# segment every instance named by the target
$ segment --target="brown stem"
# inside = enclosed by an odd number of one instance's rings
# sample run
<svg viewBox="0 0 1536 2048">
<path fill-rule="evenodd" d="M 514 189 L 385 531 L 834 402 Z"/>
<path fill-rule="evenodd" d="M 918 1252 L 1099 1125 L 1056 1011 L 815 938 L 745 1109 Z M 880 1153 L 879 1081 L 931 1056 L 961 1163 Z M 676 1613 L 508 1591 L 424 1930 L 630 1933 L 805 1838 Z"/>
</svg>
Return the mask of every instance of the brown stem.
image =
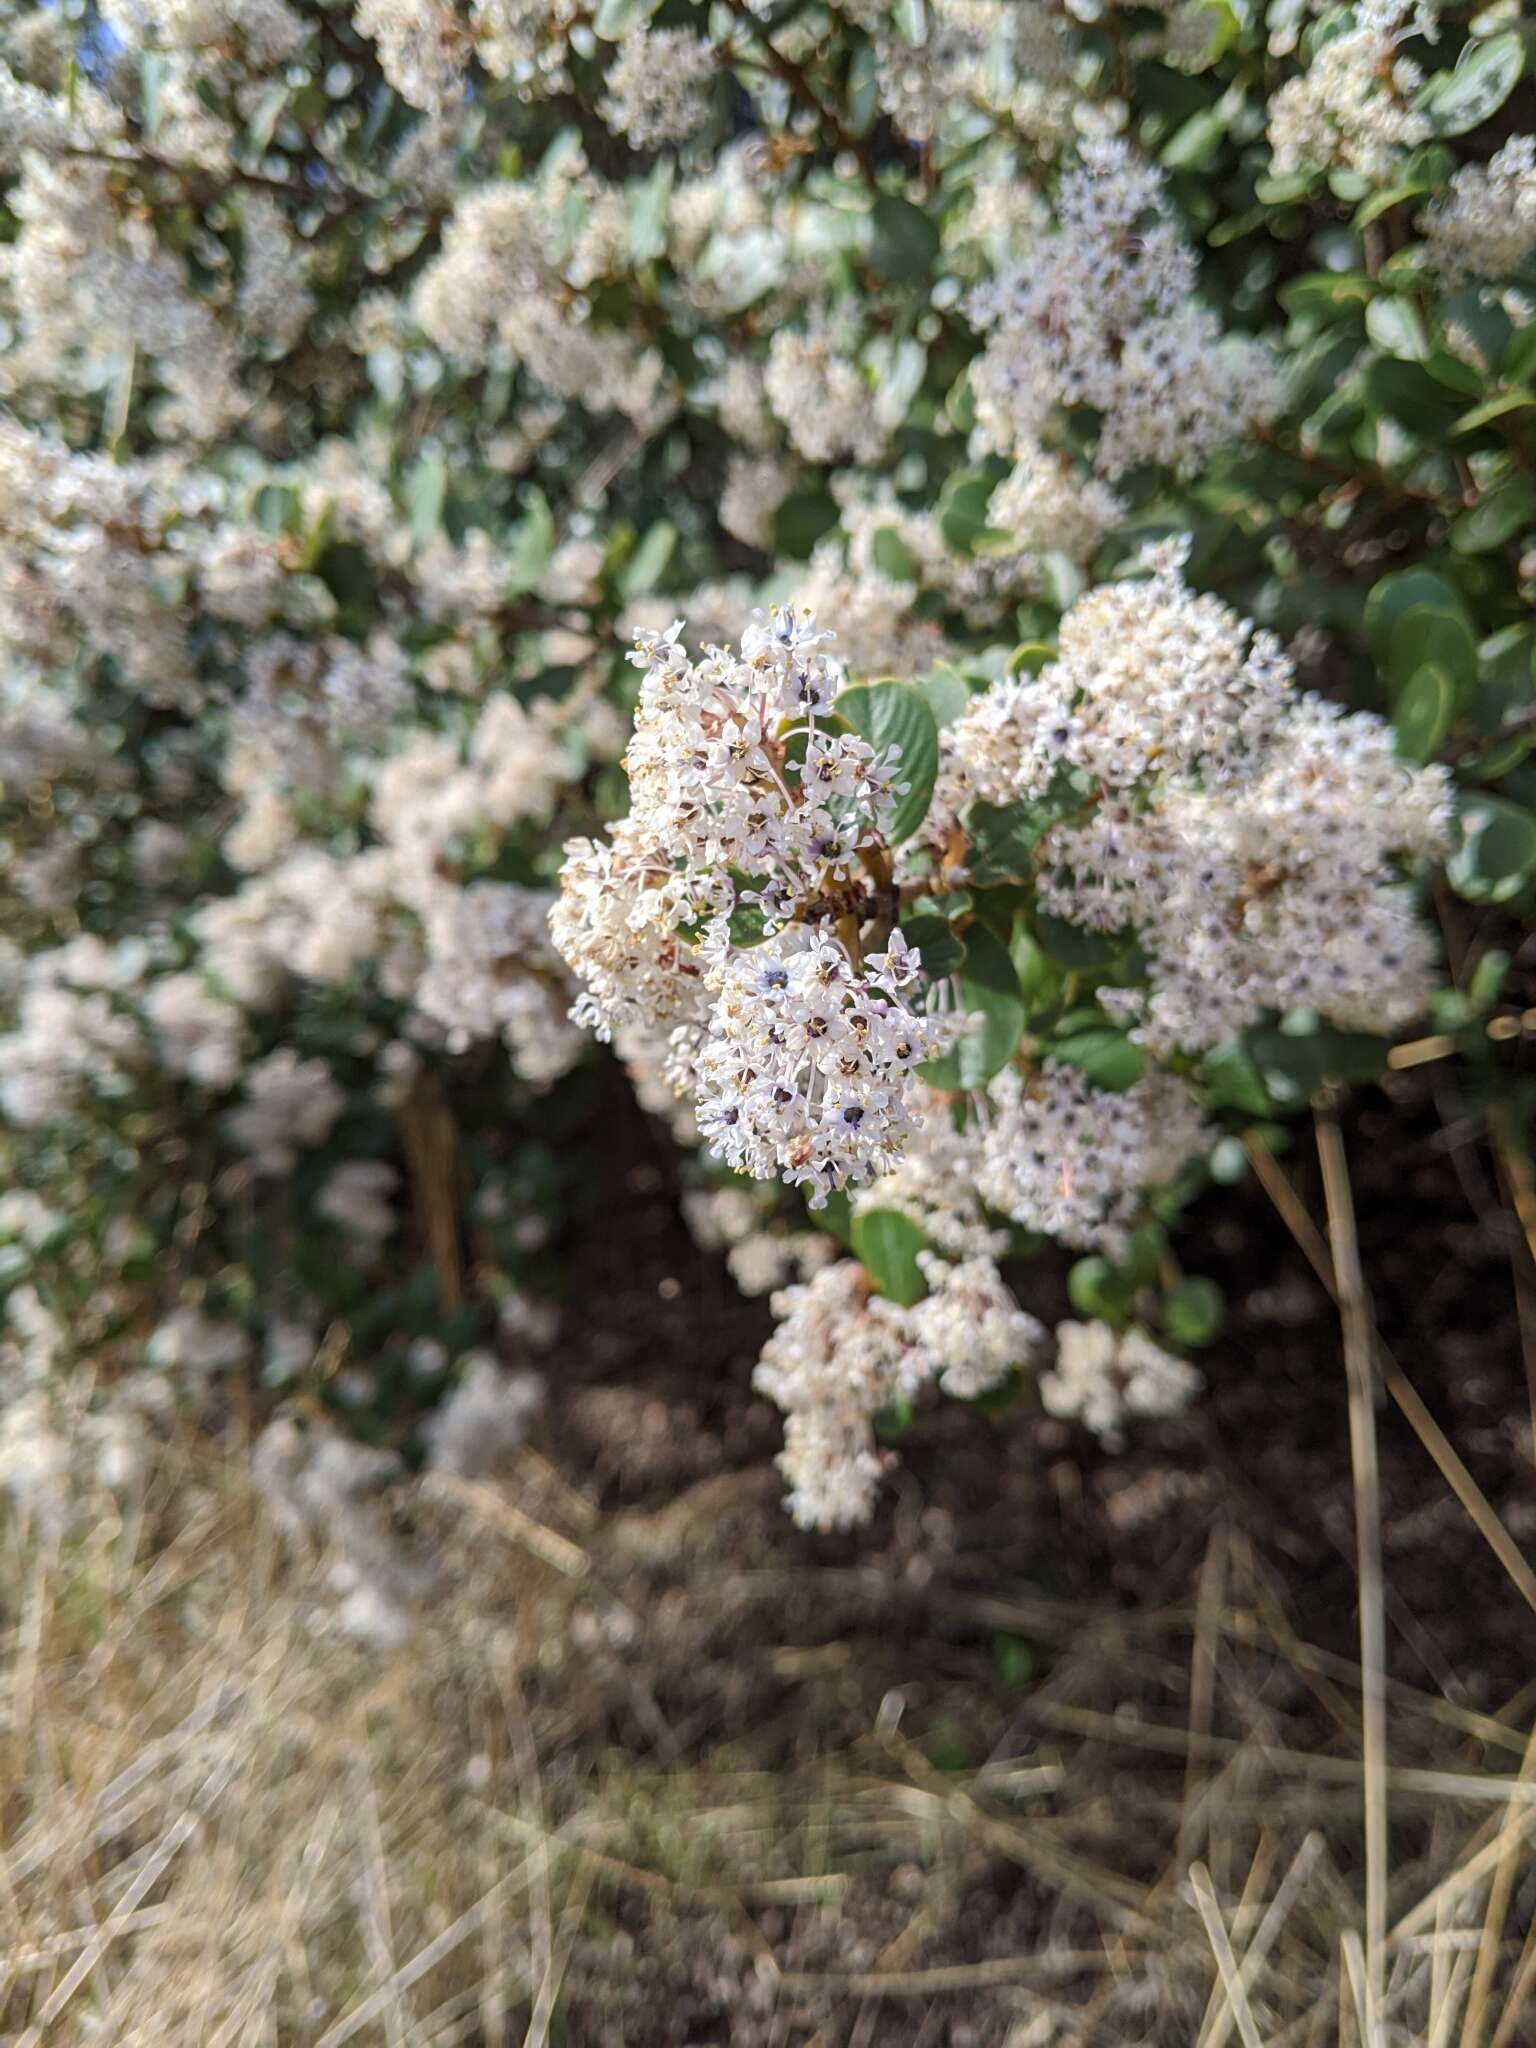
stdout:
<svg viewBox="0 0 1536 2048">
<path fill-rule="evenodd" d="M 1406 503 L 1431 507 L 1438 510 L 1446 509 L 1439 495 L 1399 481 L 1372 464 L 1353 468 L 1282 438 L 1271 428 L 1260 426 L 1252 430 L 1255 441 L 1307 467 L 1325 472 L 1357 490 L 1369 487 Z"/>
<path fill-rule="evenodd" d="M 465 1295 L 459 1223 L 457 1131 L 441 1080 L 428 1069 L 417 1075 L 400 1107 L 399 1116 L 415 1211 L 437 1276 L 442 1307 L 449 1316 L 463 1308 Z"/>
</svg>

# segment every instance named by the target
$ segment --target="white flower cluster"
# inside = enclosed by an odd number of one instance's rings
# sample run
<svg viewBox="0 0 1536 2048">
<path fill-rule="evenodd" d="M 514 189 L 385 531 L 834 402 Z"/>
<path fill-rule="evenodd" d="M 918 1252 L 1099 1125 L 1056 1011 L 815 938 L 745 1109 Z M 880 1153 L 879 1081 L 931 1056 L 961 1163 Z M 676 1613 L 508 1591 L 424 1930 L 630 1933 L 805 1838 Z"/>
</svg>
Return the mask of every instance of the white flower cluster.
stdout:
<svg viewBox="0 0 1536 2048">
<path fill-rule="evenodd" d="M 1150 958 L 1147 990 L 1101 990 L 1105 1006 L 1139 1021 L 1136 1035 L 1154 1051 L 1208 1049 L 1272 1011 L 1308 1006 L 1344 1028 L 1393 1029 L 1419 1013 L 1427 996 L 1434 952 L 1398 863 L 1443 851 L 1450 817 L 1446 771 L 1403 763 L 1382 720 L 1290 692 L 1291 666 L 1270 636 L 1254 635 L 1227 607 L 1184 588 L 1176 555 L 1161 550 L 1150 581 L 1106 585 L 1078 602 L 1063 619 L 1059 657 L 1032 680 L 1001 682 L 976 700 L 949 734 L 942 811 L 951 816 L 972 796 L 1001 804 L 1041 795 L 1064 768 L 1080 776 L 1083 816 L 1050 829 L 1038 848 L 1041 901 L 1049 911 L 1098 931 L 1132 930 Z"/>
<path fill-rule="evenodd" d="M 848 459 L 863 463 L 878 462 L 899 420 L 888 404 L 885 391 L 857 355 L 857 311 L 848 307 L 814 310 L 803 328 L 781 328 L 770 345 L 764 384 L 767 400 L 787 431 L 793 448 L 808 461 L 826 463 Z"/>
<path fill-rule="evenodd" d="M 1412 103 L 1423 76 L 1418 64 L 1397 54 L 1406 2 L 1371 9 L 1367 19 L 1320 43 L 1304 72 L 1281 87 L 1269 104 L 1269 127 L 1272 175 L 1278 178 L 1335 167 L 1351 170 L 1377 184 L 1388 184 L 1408 151 L 1429 139 L 1433 131 L 1428 115 Z"/>
<path fill-rule="evenodd" d="M 1010 534 L 1030 552 L 1056 551 L 1075 563 L 1088 564 L 1104 536 L 1126 516 L 1124 502 L 1098 479 L 1078 475 L 1068 457 L 1038 449 L 1025 454 L 992 495 L 988 509 L 988 527 Z"/>
<path fill-rule="evenodd" d="M 988 340 L 971 373 L 978 445 L 1033 466 L 1039 445 L 1069 408 L 1091 407 L 1101 416 L 1093 463 L 1109 479 L 1147 462 L 1186 474 L 1279 409 L 1280 387 L 1267 351 L 1258 342 L 1223 334 L 1215 314 L 1195 302 L 1196 260 L 1168 213 L 1161 172 L 1137 160 L 1121 141 L 1083 145 L 1084 166 L 1065 175 L 1056 199 L 1056 230 L 1038 240 L 1021 264 L 971 294 L 969 315 Z"/>
<path fill-rule="evenodd" d="M 708 40 L 685 29 L 639 26 L 623 38 L 607 70 L 598 110 L 610 131 L 627 139 L 633 149 L 646 150 L 685 141 L 703 127 L 711 112 L 711 88 L 719 70 L 714 48 Z"/>
<path fill-rule="evenodd" d="M 1053 1368 L 1041 1376 L 1038 1389 L 1047 1414 L 1081 1422 L 1113 1450 L 1122 1446 L 1124 1424 L 1133 1419 L 1171 1417 L 1186 1410 L 1204 1385 L 1203 1375 L 1187 1361 L 1165 1352 L 1140 1328 L 1119 1332 L 1099 1321 L 1084 1323 L 1065 1321 L 1055 1329 L 1057 1351 Z"/>
<path fill-rule="evenodd" d="M 937 0 L 904 18 L 881 0 L 863 0 L 856 12 L 874 38 L 877 95 L 900 134 L 917 143 L 933 142 L 949 126 L 980 110 L 1049 149 L 1070 141 L 1083 107 L 1072 76 L 1078 54 L 1069 10 L 1046 7 L 1037 0 Z M 909 42 L 903 33 L 915 20 L 923 27 L 920 41 Z"/>
<path fill-rule="evenodd" d="M 345 1097 L 324 1060 L 301 1058 L 291 1046 L 281 1046 L 246 1070 L 242 1104 L 228 1115 L 225 1126 L 234 1142 L 249 1155 L 256 1172 L 271 1176 L 288 1174 L 296 1163 L 297 1149 L 324 1142 L 345 1106 Z"/>
<path fill-rule="evenodd" d="M 1495 281 L 1513 277 L 1536 251 L 1536 137 L 1520 134 L 1507 140 L 1486 164 L 1466 164 L 1455 173 L 1448 192 L 1418 217 L 1430 264 L 1447 282 L 1456 283 L 1470 277 Z"/>
<path fill-rule="evenodd" d="M 879 759 L 863 739 L 834 731 L 825 718 L 843 678 L 809 615 L 782 608 L 748 626 L 737 654 L 716 646 L 690 663 L 674 626 L 666 635 L 641 634 L 633 659 L 646 673 L 626 764 L 631 790 L 631 816 L 607 846 L 572 842 L 550 928 L 569 967 L 587 986 L 576 1016 L 604 1036 L 627 1024 L 684 1023 L 674 1040 L 677 1083 L 695 1093 L 698 1125 L 718 1156 L 740 1171 L 809 1187 L 813 1204 L 890 1166 L 913 1127 L 909 1077 L 964 1030 L 964 1020 L 925 1018 L 909 1006 L 920 981 L 920 961 L 896 933 L 881 951 L 860 952 L 859 856 L 882 845 L 898 789 L 899 761 Z M 751 911 L 768 933 L 756 946 L 732 941 L 732 914 Z"/>
<path fill-rule="evenodd" d="M 583 15 L 578 0 L 472 0 L 466 14 L 451 0 L 360 0 L 352 15 L 356 32 L 375 43 L 381 70 L 403 99 L 430 114 L 439 115 L 466 96 L 472 60 L 493 79 L 511 81 L 523 97 L 540 98 L 569 89 L 569 32 Z"/>
<path fill-rule="evenodd" d="M 972 795 L 999 805 L 1044 793 L 1062 771 L 1074 771 L 1107 789 L 1128 789 L 1155 773 L 1198 773 L 1209 782 L 1271 732 L 1286 701 L 1293 672 L 1273 635 L 1256 634 L 1220 600 L 1189 591 L 1182 581 L 1180 549 L 1165 545 L 1153 551 L 1151 579 L 1104 584 L 1084 594 L 1061 619 L 1057 656 L 1035 677 L 1001 682 L 972 702 L 948 738 L 953 762 Z"/>
<path fill-rule="evenodd" d="M 1106 1006 L 1139 1020 L 1134 1034 L 1156 1051 L 1208 1049 L 1257 1021 L 1264 1012 L 1309 1008 L 1344 1029 L 1379 1032 L 1400 1028 L 1422 1013 L 1432 982 L 1437 952 L 1410 885 L 1397 877 L 1400 861 L 1442 853 L 1449 841 L 1449 783 L 1442 768 L 1416 769 L 1397 757 L 1392 731 L 1379 720 L 1308 696 L 1299 701 L 1245 775 L 1211 790 L 1171 777 L 1142 809 L 1106 804 L 1083 825 L 1051 833 L 1047 856 L 1060 864 L 1045 877 L 1041 899 L 1064 917 L 1103 929 L 1132 926 L 1149 956 L 1149 987 L 1142 991 L 1102 991 Z"/>
<path fill-rule="evenodd" d="M 1187 1086 L 1175 1076 L 1153 1072 L 1121 1094 L 1093 1088 L 1076 1069 L 1051 1061 L 1028 1077 L 1006 1068 L 988 1087 L 989 1117 L 978 1137 L 975 1181 L 983 1201 L 1013 1223 L 1077 1249 L 1119 1255 L 1140 1215 L 1144 1194 L 1171 1181 L 1188 1161 L 1208 1149 L 1211 1135 Z"/>
<path fill-rule="evenodd" d="M 422 1426 L 428 1468 L 475 1480 L 525 1440 L 531 1422 L 545 1404 L 545 1385 L 538 1374 L 528 1371 L 508 1373 L 491 1353 L 479 1352 L 466 1355 L 457 1384 Z"/>
<path fill-rule="evenodd" d="M 145 963 L 142 948 L 111 949 L 87 934 L 60 947 L 30 955 L 24 965 L 13 1030 L 0 1036 L 0 1114 L 20 1129 L 38 1128 L 64 1115 L 92 1093 L 110 1097 L 124 1095 L 148 1056 L 143 1031 L 126 1004 L 142 975 Z"/>
<path fill-rule="evenodd" d="M 976 1395 L 1035 1359 L 1045 1334 L 1036 1320 L 1020 1309 L 989 1259 L 977 1257 L 952 1266 L 931 1258 L 925 1270 L 932 1291 L 912 1310 L 872 1293 L 867 1276 L 857 1261 L 843 1260 L 773 1297 L 771 1304 L 778 1326 L 761 1354 L 753 1385 L 786 1412 L 785 1449 L 778 1461 L 791 1485 L 785 1506 L 803 1527 L 826 1530 L 853 1526 L 869 1519 L 884 1464 L 874 1442 L 870 1418 L 884 1406 L 913 1399 L 928 1382 L 940 1377 L 950 1393 Z"/>
<path fill-rule="evenodd" d="M 441 250 L 423 274 L 415 294 L 414 313 L 428 339 L 447 354 L 468 364 L 482 364 L 499 355 L 523 362 L 552 395 L 643 422 L 652 419 L 664 400 L 665 370 L 662 356 L 619 329 L 599 327 L 584 317 L 589 291 L 627 260 L 628 218 L 622 193 L 597 181 L 578 157 L 558 165 L 540 185 L 505 180 L 483 186 L 460 200 L 443 234 Z"/>
</svg>

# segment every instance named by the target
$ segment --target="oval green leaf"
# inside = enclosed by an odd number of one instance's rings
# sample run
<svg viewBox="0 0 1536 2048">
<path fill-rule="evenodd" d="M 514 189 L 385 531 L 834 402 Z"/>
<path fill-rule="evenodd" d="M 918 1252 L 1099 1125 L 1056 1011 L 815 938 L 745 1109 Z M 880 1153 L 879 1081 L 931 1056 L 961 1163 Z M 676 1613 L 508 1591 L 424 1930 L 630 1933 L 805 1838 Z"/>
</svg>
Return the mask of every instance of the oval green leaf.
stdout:
<svg viewBox="0 0 1536 2048">
<path fill-rule="evenodd" d="M 926 1294 L 926 1285 L 917 1261 L 919 1253 L 930 1247 L 923 1233 L 909 1217 L 895 1210 L 871 1209 L 855 1215 L 852 1225 L 852 1247 L 879 1293 L 902 1306 L 911 1307 Z"/>
<path fill-rule="evenodd" d="M 1416 105 L 1429 119 L 1433 132 L 1440 137 L 1460 135 L 1485 122 L 1504 104 L 1521 76 L 1525 59 L 1524 41 L 1519 31 L 1511 30 L 1485 39 L 1467 42 L 1454 69 L 1434 74 L 1417 94 Z"/>
<path fill-rule="evenodd" d="M 1074 1033 L 1051 1044 L 1050 1052 L 1052 1059 L 1076 1067 L 1096 1088 L 1113 1093 L 1126 1092 L 1144 1076 L 1146 1054 L 1122 1032 L 1106 1024 Z"/>
<path fill-rule="evenodd" d="M 911 836 L 926 816 L 938 768 L 938 735 L 933 712 L 920 692 L 907 683 L 885 682 L 844 689 L 835 700 L 835 712 L 882 756 L 894 748 L 900 750 L 893 780 L 909 787 L 898 799 L 891 835 L 896 844 Z"/>
<path fill-rule="evenodd" d="M 1427 763 L 1435 757 L 1449 729 L 1455 711 L 1456 687 L 1447 669 L 1433 661 L 1415 670 L 1399 693 L 1392 716 L 1400 753 L 1407 759 Z"/>
<path fill-rule="evenodd" d="M 1026 1013 L 1018 978 L 1006 946 L 979 922 L 966 931 L 966 960 L 957 980 L 960 1009 L 980 1018 L 979 1024 L 946 1056 L 923 1067 L 922 1074 L 936 1086 L 954 1091 L 980 1088 L 1011 1059 L 1024 1029 Z"/>
<path fill-rule="evenodd" d="M 1480 793 L 1462 798 L 1457 816 L 1461 837 L 1446 863 L 1446 875 L 1453 888 L 1468 901 L 1494 903 L 1507 901 L 1516 895 L 1536 871 L 1536 815 L 1505 798 Z"/>
</svg>

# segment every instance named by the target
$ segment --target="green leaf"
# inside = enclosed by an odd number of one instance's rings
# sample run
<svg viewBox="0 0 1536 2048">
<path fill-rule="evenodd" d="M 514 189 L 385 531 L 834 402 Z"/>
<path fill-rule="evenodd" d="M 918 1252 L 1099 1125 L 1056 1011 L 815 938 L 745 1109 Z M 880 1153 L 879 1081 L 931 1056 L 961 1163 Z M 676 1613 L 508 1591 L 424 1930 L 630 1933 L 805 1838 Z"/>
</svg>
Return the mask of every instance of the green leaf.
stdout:
<svg viewBox="0 0 1536 2048">
<path fill-rule="evenodd" d="M 1378 296 L 1366 307 L 1365 321 L 1367 332 L 1371 339 L 1390 356 L 1420 363 L 1430 352 L 1429 340 L 1422 319 L 1409 301 L 1398 297 Z"/>
<path fill-rule="evenodd" d="M 979 536 L 988 532 L 987 509 L 997 482 L 990 472 L 975 470 L 957 472 L 946 483 L 939 502 L 939 525 L 945 543 L 958 553 L 969 554 Z"/>
<path fill-rule="evenodd" d="M 1523 478 L 1511 477 L 1489 492 L 1456 519 L 1450 529 L 1450 546 L 1460 554 L 1477 554 L 1499 547 L 1536 517 L 1536 492 Z"/>
<path fill-rule="evenodd" d="M 897 282 L 911 280 L 929 271 L 940 248 L 939 227 L 919 207 L 896 195 L 883 193 L 875 199 L 870 211 L 871 233 L 871 260 L 885 278 Z"/>
<path fill-rule="evenodd" d="M 1504 902 L 1516 896 L 1536 871 L 1536 815 L 1507 799 L 1480 793 L 1462 797 L 1458 805 L 1458 822 L 1462 837 L 1447 861 L 1446 874 L 1453 888 L 1469 901 L 1490 903 Z"/>
<path fill-rule="evenodd" d="M 1076 1261 L 1068 1272 L 1067 1289 L 1070 1303 L 1079 1314 L 1118 1323 L 1129 1311 L 1134 1294 L 1134 1285 L 1129 1276 L 1116 1270 L 1103 1256 L 1093 1255 Z"/>
<path fill-rule="evenodd" d="M 916 579 L 911 556 L 899 532 L 892 527 L 877 529 L 873 536 L 871 550 L 874 566 L 882 575 L 896 583 L 913 583 Z"/>
<path fill-rule="evenodd" d="M 1059 986 L 1058 972 L 1030 930 L 1027 922 L 1021 915 L 1017 920 L 1010 938 L 1009 953 L 1026 1007 L 1026 1013 L 1055 999 Z"/>
<path fill-rule="evenodd" d="M 1504 950 L 1494 947 L 1487 950 L 1479 960 L 1467 988 L 1467 1000 L 1476 1014 L 1485 1015 L 1497 1000 L 1501 991 L 1503 982 L 1511 964 L 1511 956 Z"/>
<path fill-rule="evenodd" d="M 1209 1278 L 1191 1277 L 1181 1281 L 1163 1298 L 1162 1319 L 1164 1331 L 1173 1342 L 1193 1348 L 1209 1343 L 1220 1330 L 1225 1316 L 1225 1303 L 1222 1290 Z"/>
<path fill-rule="evenodd" d="M 1386 189 L 1375 192 L 1357 208 L 1352 226 L 1359 231 L 1394 207 L 1434 189 L 1426 176 L 1408 178 Z"/>
<path fill-rule="evenodd" d="M 1227 132 L 1229 123 L 1217 106 L 1198 109 L 1187 118 L 1163 146 L 1159 154 L 1161 164 L 1170 169 L 1200 169 L 1213 160 Z"/>
<path fill-rule="evenodd" d="M 422 456 L 409 472 L 404 486 L 411 538 L 417 547 L 425 547 L 440 530 L 447 490 L 448 470 L 446 459 L 439 451 Z"/>
<path fill-rule="evenodd" d="M 1401 614 L 1392 627 L 1387 652 L 1387 670 L 1398 689 L 1423 667 L 1433 663 L 1443 668 L 1457 690 L 1474 683 L 1478 668 L 1477 642 L 1463 611 L 1459 608 L 1414 604 Z"/>
<path fill-rule="evenodd" d="M 1516 330 L 1511 336 L 1504 351 L 1501 367 L 1502 373 L 1506 378 L 1521 382 L 1528 382 L 1536 378 L 1536 321 Z"/>
<path fill-rule="evenodd" d="M 808 559 L 818 541 L 838 524 L 838 507 L 824 491 L 804 490 L 790 493 L 775 510 L 772 521 L 775 552 L 797 560 Z"/>
<path fill-rule="evenodd" d="M 1484 39 L 1467 42 L 1454 69 L 1433 74 L 1416 95 L 1416 106 L 1428 117 L 1433 133 L 1440 137 L 1461 135 L 1487 121 L 1506 101 L 1521 76 L 1525 60 L 1524 40 L 1519 32 L 1512 30 Z"/>
<path fill-rule="evenodd" d="M 984 925 L 974 924 L 966 932 L 966 961 L 957 979 L 960 1010 L 979 1016 L 980 1022 L 950 1053 L 920 1069 L 924 1077 L 940 1088 L 959 1091 L 980 1088 L 1009 1061 L 1016 1049 L 1026 1021 L 1022 992 L 1008 949 Z"/>
<path fill-rule="evenodd" d="M 907 1215 L 892 1210 L 870 1209 L 855 1215 L 852 1225 L 852 1247 L 879 1293 L 902 1306 L 911 1307 L 928 1291 L 917 1261 L 919 1253 L 929 1248 L 925 1235 Z"/>
<path fill-rule="evenodd" d="M 1232 1109 L 1251 1116 L 1261 1117 L 1271 1115 L 1277 1106 L 1249 1049 L 1241 1040 L 1235 1040 L 1211 1050 L 1201 1063 L 1200 1076 L 1212 1107 Z"/>
<path fill-rule="evenodd" d="M 932 979 L 945 978 L 963 965 L 967 949 L 964 941 L 947 919 L 938 914 L 924 913 L 903 918 L 900 928 L 907 944 L 920 952 L 923 975 Z"/>
<path fill-rule="evenodd" d="M 1400 754 L 1417 762 L 1429 762 L 1436 756 L 1453 719 L 1456 702 L 1456 687 L 1447 669 L 1433 661 L 1414 671 L 1398 694 L 1392 717 Z"/>
<path fill-rule="evenodd" d="M 1388 355 L 1372 361 L 1364 379 L 1364 393 L 1372 410 L 1395 421 L 1420 440 L 1442 433 L 1453 427 L 1463 410 L 1464 396 L 1450 391 L 1421 364 Z"/>
<path fill-rule="evenodd" d="M 973 881 L 985 885 L 1010 880 L 1027 880 L 1034 874 L 1033 850 L 1047 831 L 1083 808 L 1083 794 L 1067 785 L 1058 792 L 1000 807 L 984 803 L 974 804 L 966 818 L 970 846 L 969 868 Z"/>
<path fill-rule="evenodd" d="M 525 514 L 513 534 L 507 554 L 508 592 L 515 595 L 532 589 L 543 575 L 553 553 L 555 540 L 554 519 L 546 498 L 536 487 L 524 493 Z"/>
<path fill-rule="evenodd" d="M 1485 378 L 1469 364 L 1442 348 L 1434 348 L 1425 360 L 1425 370 L 1438 382 L 1465 397 L 1477 398 L 1484 388 Z"/>
<path fill-rule="evenodd" d="M 1377 580 L 1366 600 L 1364 624 L 1379 652 L 1385 655 L 1397 620 L 1412 606 L 1426 606 L 1466 614 L 1459 592 L 1446 578 L 1426 568 L 1416 567 L 1391 573 Z"/>
<path fill-rule="evenodd" d="M 1121 1031 L 1106 1025 L 1081 1031 L 1054 1041 L 1049 1049 L 1053 1058 L 1078 1069 L 1096 1087 L 1111 1093 L 1126 1092 L 1144 1076 L 1146 1054 Z"/>
<path fill-rule="evenodd" d="M 1365 1081 L 1375 1079 L 1383 1069 L 1389 1041 L 1372 1034 L 1345 1032 L 1323 1022 L 1315 1022 L 1309 1030 L 1261 1029 L 1246 1034 L 1245 1040 L 1264 1085 L 1278 1104 L 1293 1107 L 1308 1101 L 1326 1081 Z"/>
<path fill-rule="evenodd" d="M 1377 291 L 1373 279 L 1363 271 L 1330 272 L 1322 271 L 1305 274 L 1281 286 L 1278 295 L 1281 306 L 1292 317 L 1323 319 L 1342 311 L 1364 308 L 1373 302 Z"/>
<path fill-rule="evenodd" d="M 1103 933 L 1072 924 L 1050 913 L 1041 911 L 1035 914 L 1034 927 L 1041 946 L 1053 961 L 1070 971 L 1089 972 L 1112 967 L 1131 942 L 1127 933 Z"/>
<path fill-rule="evenodd" d="M 1528 392 L 1509 392 L 1496 395 L 1461 415 L 1455 422 L 1456 432 L 1469 433 L 1512 413 L 1536 407 L 1536 394 Z"/>
<path fill-rule="evenodd" d="M 908 683 L 886 682 L 844 689 L 835 700 L 834 711 L 882 756 L 899 748 L 894 780 L 908 785 L 906 793 L 898 798 L 890 837 L 896 844 L 911 836 L 926 816 L 938 768 L 938 734 L 933 714 L 923 695 Z"/>
<path fill-rule="evenodd" d="M 677 530 L 670 520 L 661 519 L 652 524 L 620 572 L 617 581 L 620 594 L 625 600 L 632 600 L 653 590 L 666 568 L 675 550 L 678 537 Z"/>
<path fill-rule="evenodd" d="M 1027 640 L 1016 646 L 1008 660 L 1007 669 L 1009 675 L 1016 676 L 1021 674 L 1038 675 L 1048 663 L 1055 659 L 1057 650 L 1052 642 L 1040 640 Z"/>
<path fill-rule="evenodd" d="M 916 680 L 914 684 L 929 706 L 939 730 L 943 730 L 955 723 L 971 702 L 972 691 L 962 674 L 951 668 L 942 665 L 929 675 Z"/>
<path fill-rule="evenodd" d="M 619 41 L 640 18 L 639 0 L 599 0 L 591 25 L 593 34 L 605 41 Z"/>
</svg>

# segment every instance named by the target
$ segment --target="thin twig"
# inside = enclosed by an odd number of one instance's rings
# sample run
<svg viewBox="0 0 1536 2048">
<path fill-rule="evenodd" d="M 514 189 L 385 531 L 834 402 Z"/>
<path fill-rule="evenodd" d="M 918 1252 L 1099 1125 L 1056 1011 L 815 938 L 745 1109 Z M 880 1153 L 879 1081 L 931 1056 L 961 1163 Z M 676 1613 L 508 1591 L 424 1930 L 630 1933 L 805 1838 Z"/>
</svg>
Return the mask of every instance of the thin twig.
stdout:
<svg viewBox="0 0 1536 2048">
<path fill-rule="evenodd" d="M 1315 1108 L 1314 1119 L 1324 1185 L 1330 1245 L 1343 1333 L 1355 1506 L 1361 1662 L 1366 1870 L 1366 1990 L 1369 2015 L 1381 2004 L 1388 1905 L 1388 1844 L 1385 1604 L 1380 1521 L 1380 1483 L 1376 1441 L 1372 1362 L 1373 1326 L 1359 1254 L 1352 1195 L 1343 1140 L 1332 1104 L 1324 1099 Z"/>
</svg>

